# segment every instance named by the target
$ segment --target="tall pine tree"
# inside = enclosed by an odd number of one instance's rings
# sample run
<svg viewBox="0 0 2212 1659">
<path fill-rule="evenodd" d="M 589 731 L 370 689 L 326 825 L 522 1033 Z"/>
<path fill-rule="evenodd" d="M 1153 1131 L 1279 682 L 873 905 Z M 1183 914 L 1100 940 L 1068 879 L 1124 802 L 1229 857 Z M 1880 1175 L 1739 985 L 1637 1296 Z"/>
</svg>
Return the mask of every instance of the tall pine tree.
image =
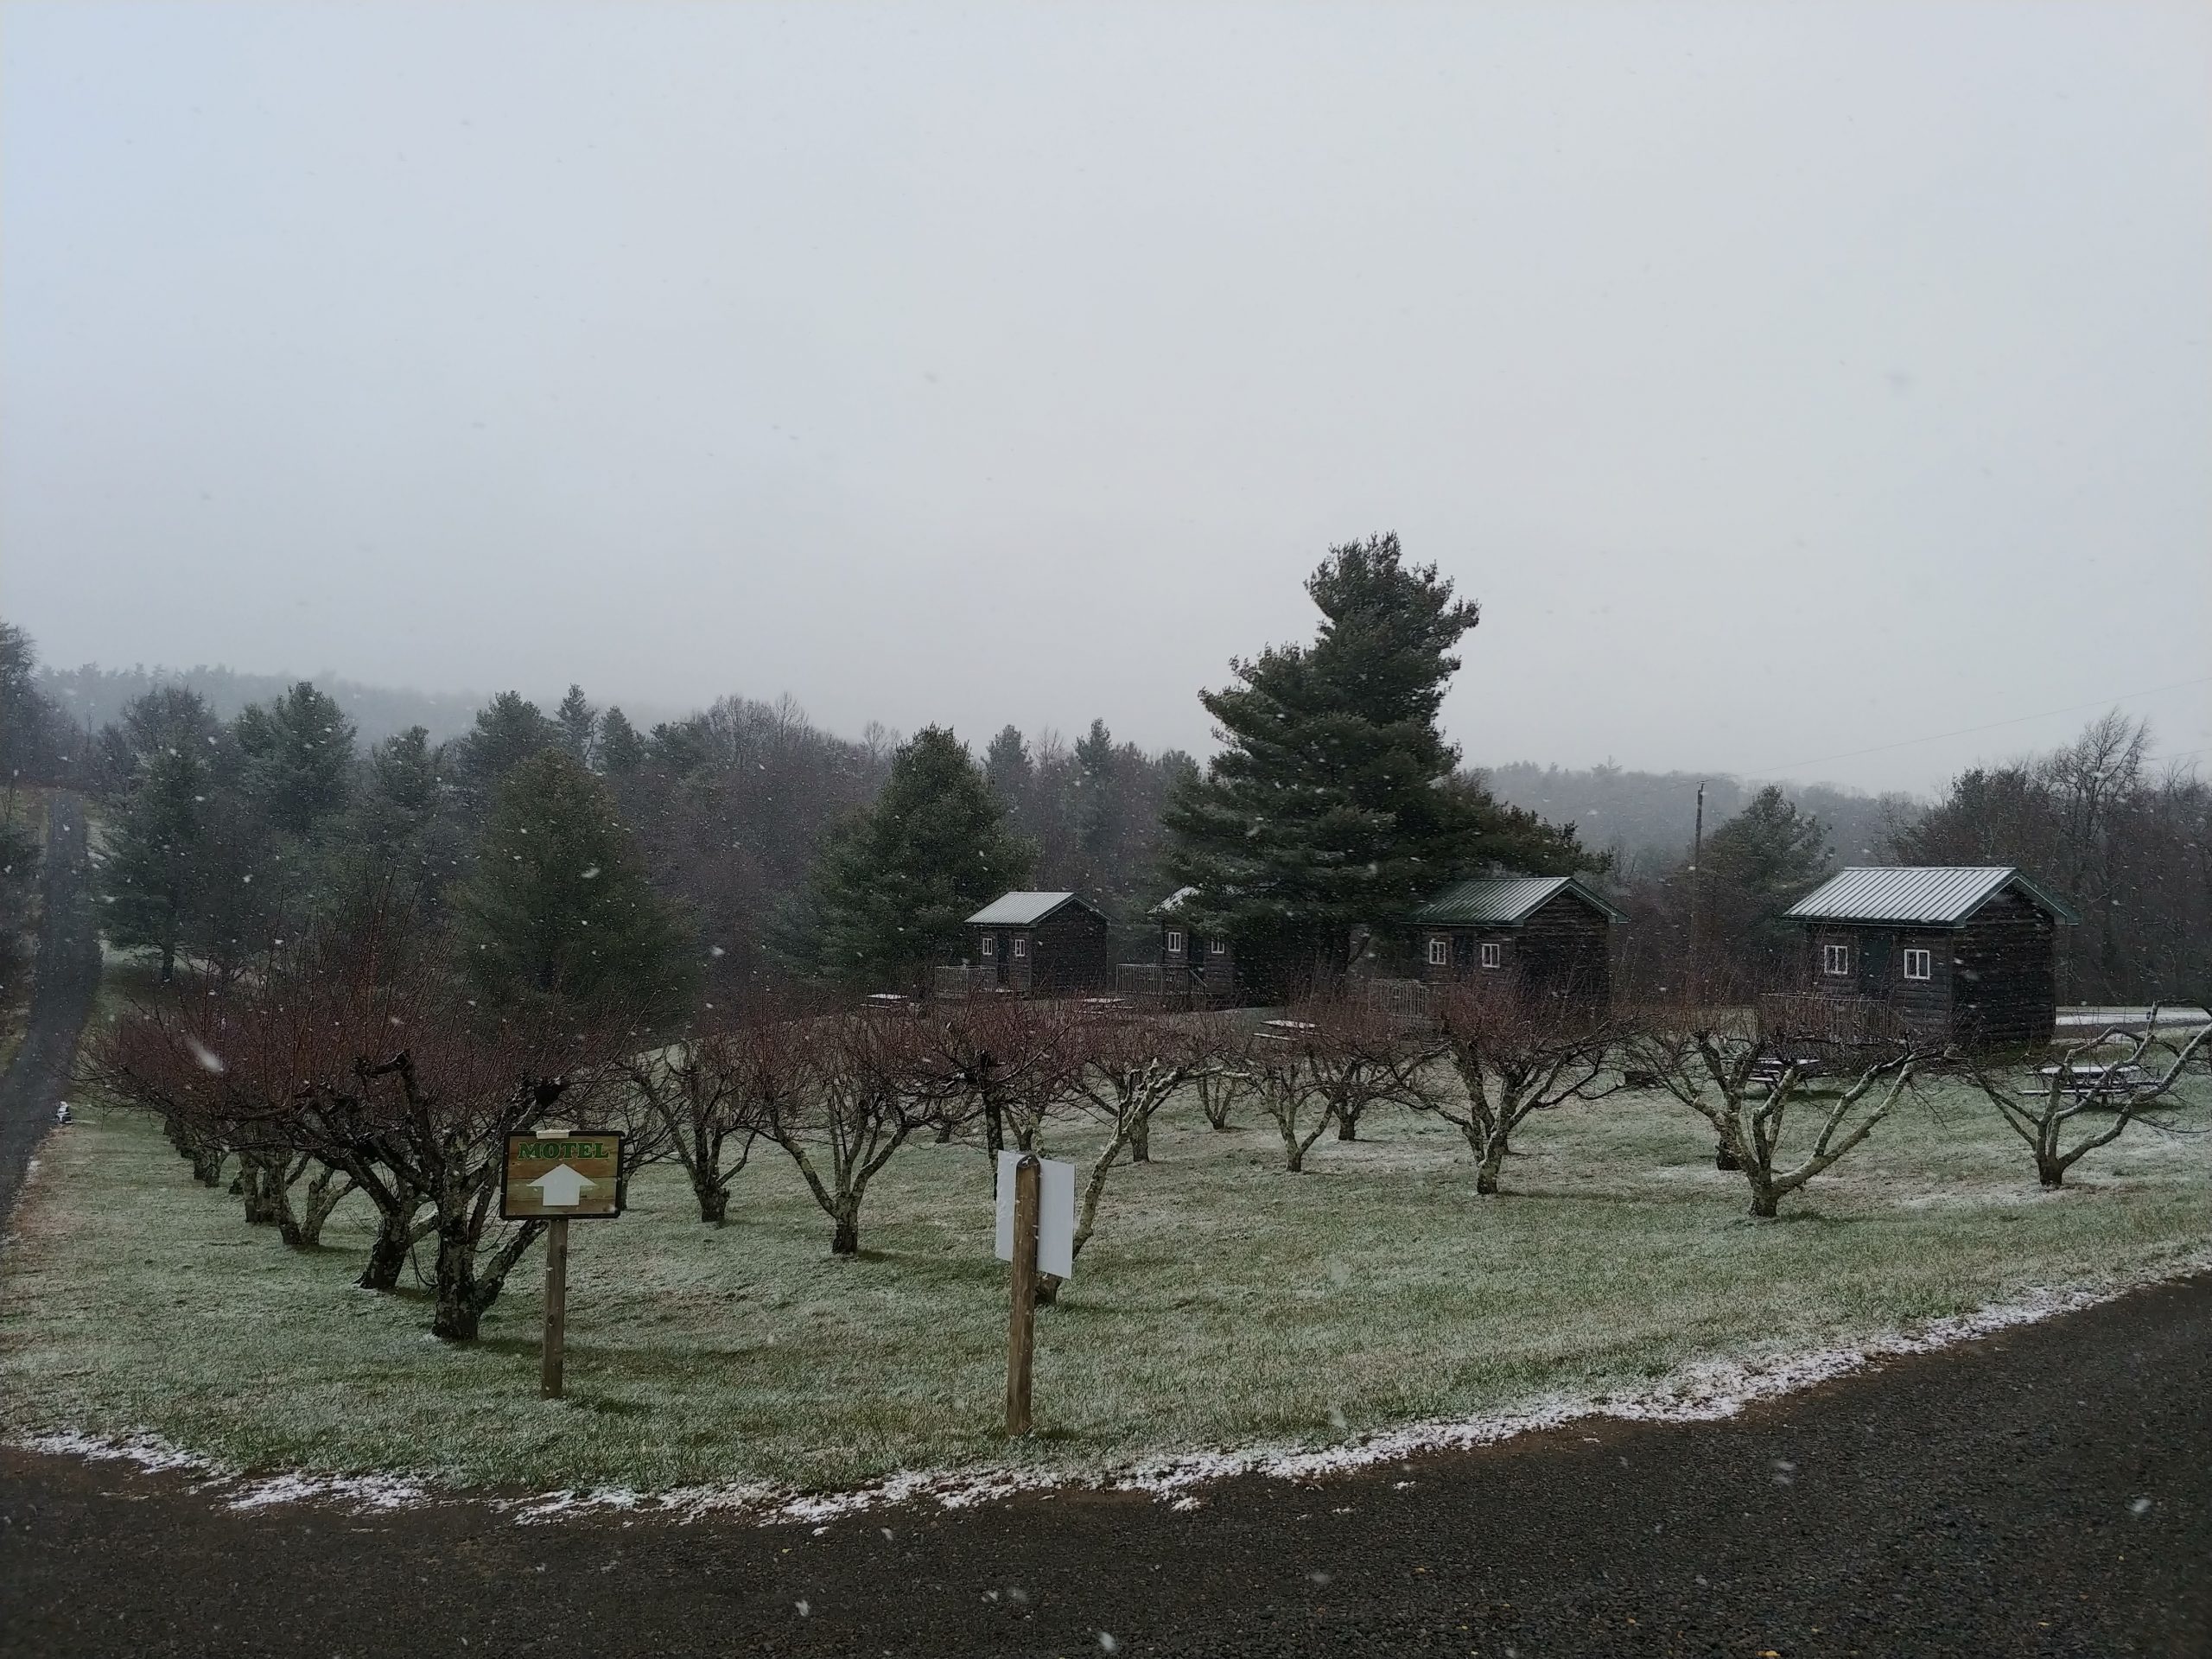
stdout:
<svg viewBox="0 0 2212 1659">
<path fill-rule="evenodd" d="M 1283 975 L 1338 971 L 1347 961 L 1354 927 L 1395 924 L 1427 896 L 1510 851 L 1519 867 L 1574 859 L 1572 830 L 1548 837 L 1502 811 L 1479 787 L 1456 775 L 1459 753 L 1440 734 L 1436 721 L 1446 684 L 1460 664 L 1453 650 L 1480 614 L 1433 566 L 1406 566 L 1395 535 L 1334 547 L 1305 586 L 1324 619 L 1311 646 L 1278 646 L 1233 666 L 1238 683 L 1200 695 L 1224 742 L 1203 777 L 1179 789 L 1165 817 L 1173 839 L 1164 861 L 1171 879 L 1198 890 L 1185 912 L 1193 930 L 1236 938 L 1249 962 L 1274 961 Z"/>
</svg>

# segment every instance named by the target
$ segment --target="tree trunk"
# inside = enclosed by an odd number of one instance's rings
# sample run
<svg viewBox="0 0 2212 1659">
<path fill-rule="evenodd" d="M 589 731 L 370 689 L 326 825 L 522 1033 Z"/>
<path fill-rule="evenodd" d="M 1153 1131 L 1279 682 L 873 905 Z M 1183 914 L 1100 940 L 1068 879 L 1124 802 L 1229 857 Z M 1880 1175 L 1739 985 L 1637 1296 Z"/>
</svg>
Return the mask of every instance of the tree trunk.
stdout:
<svg viewBox="0 0 2212 1659">
<path fill-rule="evenodd" d="M 857 1201 L 842 1199 L 833 1214 L 834 1230 L 831 1249 L 834 1256 L 855 1256 L 861 1249 Z"/>
<path fill-rule="evenodd" d="M 368 1260 L 357 1282 L 359 1288 L 388 1293 L 397 1288 L 414 1239 L 412 1208 L 386 1211 L 380 1214 L 378 1228 L 371 1246 Z"/>
<path fill-rule="evenodd" d="M 1744 1167 L 1725 1138 L 1716 1141 L 1715 1166 L 1716 1170 L 1735 1172 L 1739 1171 Z"/>
<path fill-rule="evenodd" d="M 322 1228 L 336 1207 L 356 1186 L 350 1179 L 340 1184 L 340 1172 L 328 1165 L 322 1165 L 309 1184 L 304 1209 L 297 1224 L 298 1248 L 318 1249 Z"/>
<path fill-rule="evenodd" d="M 1774 1218 L 1777 1216 L 1778 1196 L 1772 1189 L 1763 1185 L 1754 1186 L 1750 1212 L 1756 1218 Z"/>
<path fill-rule="evenodd" d="M 1304 1148 L 1293 1141 L 1286 1145 L 1287 1173 L 1302 1173 Z"/>
<path fill-rule="evenodd" d="M 1056 1275 L 1040 1273 L 1035 1281 L 1034 1300 L 1037 1305 L 1046 1306 L 1056 1304 L 1058 1290 L 1065 1281 Z"/>
<path fill-rule="evenodd" d="M 2060 1189 L 2063 1185 L 2065 1166 L 2056 1158 L 2038 1151 L 2036 1160 L 2039 1185 L 2045 1189 Z"/>
<path fill-rule="evenodd" d="M 469 1236 L 466 1215 L 441 1216 L 437 1230 L 438 1246 L 434 1275 L 436 1302 L 432 1330 L 435 1336 L 448 1341 L 472 1342 L 478 1337 L 482 1311 L 475 1274 L 475 1242 Z"/>
<path fill-rule="evenodd" d="M 1141 1118 L 1135 1123 L 1128 1138 L 1131 1162 L 1135 1163 L 1149 1163 L 1149 1142 L 1150 1118 L 1147 1116 Z"/>
<path fill-rule="evenodd" d="M 1357 1141 L 1358 1113 L 1340 1110 L 1338 1115 L 1337 1139 L 1341 1142 Z"/>
<path fill-rule="evenodd" d="M 728 1197 L 728 1189 L 702 1180 L 694 1183 L 702 1223 L 719 1228 L 725 1224 Z"/>
<path fill-rule="evenodd" d="M 213 1189 L 220 1185 L 222 1171 L 226 1160 L 226 1154 L 219 1147 L 196 1147 L 189 1153 L 195 1180 Z"/>
</svg>

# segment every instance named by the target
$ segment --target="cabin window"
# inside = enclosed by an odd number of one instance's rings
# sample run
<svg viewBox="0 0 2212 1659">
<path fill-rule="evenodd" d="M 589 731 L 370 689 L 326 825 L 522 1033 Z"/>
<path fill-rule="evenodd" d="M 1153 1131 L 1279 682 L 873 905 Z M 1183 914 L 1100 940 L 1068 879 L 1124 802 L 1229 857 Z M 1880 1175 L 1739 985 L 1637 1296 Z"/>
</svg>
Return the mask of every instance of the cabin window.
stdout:
<svg viewBox="0 0 2212 1659">
<path fill-rule="evenodd" d="M 981 938 L 981 956 L 987 959 L 995 958 L 996 954 L 996 941 L 995 936 L 987 933 Z"/>
<path fill-rule="evenodd" d="M 1208 954 L 1215 956 L 1219 956 L 1227 954 L 1227 941 L 1221 938 L 1214 938 L 1208 942 Z"/>
<path fill-rule="evenodd" d="M 1822 946 L 1822 969 L 1825 975 L 1841 976 L 1851 973 L 1851 950 L 1848 944 L 1828 944 Z"/>
<path fill-rule="evenodd" d="M 1932 979 L 1932 953 L 1929 949 L 1908 948 L 1903 951 L 1903 976 L 1908 980 L 1927 981 Z"/>
<path fill-rule="evenodd" d="M 1480 944 L 1479 962 L 1482 969 L 1493 969 L 1502 967 L 1502 944 L 1495 942 L 1486 942 Z"/>
<path fill-rule="evenodd" d="M 1166 931 L 1166 949 L 1168 955 L 1181 956 L 1185 950 L 1185 936 L 1182 931 L 1171 929 Z"/>
<path fill-rule="evenodd" d="M 1442 938 L 1433 938 L 1427 944 L 1427 959 L 1429 965 L 1440 967 L 1449 965 L 1450 948 L 1448 940 Z"/>
<path fill-rule="evenodd" d="M 1025 959 L 1027 955 L 1027 940 L 1026 936 L 1016 936 L 1013 942 L 1012 954 L 1014 958 L 1017 960 Z"/>
</svg>

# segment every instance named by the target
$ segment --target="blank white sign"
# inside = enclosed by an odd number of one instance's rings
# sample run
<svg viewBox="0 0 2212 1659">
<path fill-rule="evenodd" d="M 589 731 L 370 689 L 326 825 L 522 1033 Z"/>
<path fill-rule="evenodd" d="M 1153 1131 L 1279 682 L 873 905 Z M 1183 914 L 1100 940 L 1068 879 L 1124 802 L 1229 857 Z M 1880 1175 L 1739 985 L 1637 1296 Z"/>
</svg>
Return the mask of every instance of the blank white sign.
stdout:
<svg viewBox="0 0 2212 1659">
<path fill-rule="evenodd" d="M 1039 1223 L 1037 1267 L 1039 1272 L 1062 1279 L 1071 1278 L 1075 1223 L 1074 1166 L 1065 1162 L 1039 1160 Z M 1001 1150 L 997 1166 L 995 1254 L 999 1260 L 1012 1262 L 1016 1167 L 1024 1154 Z"/>
</svg>

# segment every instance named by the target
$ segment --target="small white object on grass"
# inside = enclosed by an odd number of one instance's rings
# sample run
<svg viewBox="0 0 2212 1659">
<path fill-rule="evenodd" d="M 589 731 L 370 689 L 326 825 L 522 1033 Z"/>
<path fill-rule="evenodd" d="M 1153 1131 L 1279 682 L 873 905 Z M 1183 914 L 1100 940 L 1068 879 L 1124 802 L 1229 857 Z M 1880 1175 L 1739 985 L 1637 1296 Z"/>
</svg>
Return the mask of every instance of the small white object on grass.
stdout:
<svg viewBox="0 0 2212 1659">
<path fill-rule="evenodd" d="M 1101 1649 L 1108 1653 L 1117 1652 L 1120 1644 L 1116 1637 L 1102 1630 L 1098 1634 L 1098 1643 Z"/>
<path fill-rule="evenodd" d="M 2138 1516 L 2145 1515 L 2152 1506 L 2152 1500 L 2147 1497 L 2139 1497 L 2132 1502 L 2129 1507 L 2132 1513 Z"/>
<path fill-rule="evenodd" d="M 796 1609 L 799 1617 L 805 1618 L 810 1616 L 810 1603 L 805 1599 L 800 1599 L 796 1604 Z"/>
</svg>

